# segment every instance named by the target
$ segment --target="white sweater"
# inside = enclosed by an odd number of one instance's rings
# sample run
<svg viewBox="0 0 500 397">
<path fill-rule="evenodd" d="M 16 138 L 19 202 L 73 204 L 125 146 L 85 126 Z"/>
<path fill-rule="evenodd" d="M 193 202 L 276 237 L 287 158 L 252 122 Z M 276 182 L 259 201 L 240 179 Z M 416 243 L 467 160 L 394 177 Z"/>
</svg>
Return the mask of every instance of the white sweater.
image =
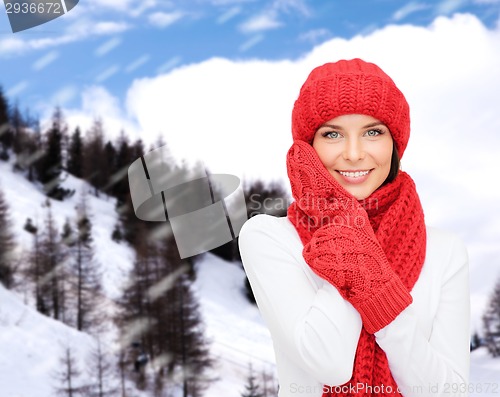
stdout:
<svg viewBox="0 0 500 397">
<path fill-rule="evenodd" d="M 334 387 L 348 382 L 352 374 L 355 353 L 362 324 L 360 316 L 354 307 L 340 295 L 336 288 L 315 274 L 302 257 L 303 245 L 294 227 L 288 219 L 264 215 L 257 215 L 248 220 L 240 231 L 239 244 L 242 260 L 259 308 L 272 336 L 280 387 L 279 397 L 297 396 L 320 397 L 326 384 L 334 391 L 339 390 Z M 466 396 L 469 376 L 469 322 L 470 312 L 468 258 L 464 244 L 453 235 L 428 227 L 426 259 L 420 275 L 411 293 L 414 301 L 395 320 L 375 334 L 376 342 L 386 353 L 392 374 L 402 394 L 406 397 Z M 358 389 L 372 387 L 384 392 L 384 385 L 360 385 Z"/>
</svg>

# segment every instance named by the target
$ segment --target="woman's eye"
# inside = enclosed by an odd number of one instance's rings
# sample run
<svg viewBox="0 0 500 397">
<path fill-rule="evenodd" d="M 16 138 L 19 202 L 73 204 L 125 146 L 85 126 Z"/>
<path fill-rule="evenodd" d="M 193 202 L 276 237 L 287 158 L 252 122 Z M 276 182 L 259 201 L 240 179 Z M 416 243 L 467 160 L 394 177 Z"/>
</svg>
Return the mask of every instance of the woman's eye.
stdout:
<svg viewBox="0 0 500 397">
<path fill-rule="evenodd" d="M 333 139 L 336 139 L 340 137 L 340 134 L 338 132 L 332 131 L 328 131 L 330 132 L 326 132 L 322 135 L 325 137 Z"/>
<path fill-rule="evenodd" d="M 379 135 L 382 134 L 382 131 L 378 130 L 370 130 L 365 133 L 365 134 L 370 137 L 374 137 Z"/>
</svg>

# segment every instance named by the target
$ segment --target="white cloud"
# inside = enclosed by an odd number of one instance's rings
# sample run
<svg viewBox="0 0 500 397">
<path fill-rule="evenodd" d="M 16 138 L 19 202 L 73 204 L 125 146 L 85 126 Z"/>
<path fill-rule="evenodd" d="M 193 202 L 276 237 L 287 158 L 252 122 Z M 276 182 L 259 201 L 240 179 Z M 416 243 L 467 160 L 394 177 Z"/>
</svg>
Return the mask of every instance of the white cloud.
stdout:
<svg viewBox="0 0 500 397">
<path fill-rule="evenodd" d="M 331 32 L 327 29 L 323 28 L 318 28 L 320 29 L 314 29 L 301 34 L 299 37 L 299 41 L 309 41 L 313 43 L 317 43 L 319 40 L 324 39 L 330 36 L 331 36 Z"/>
<path fill-rule="evenodd" d="M 264 35 L 260 34 L 258 34 L 254 36 L 245 41 L 239 48 L 239 51 L 242 52 L 248 51 L 248 50 L 256 45 L 262 41 L 263 41 L 264 37 Z"/>
<path fill-rule="evenodd" d="M 157 68 L 157 73 L 159 74 L 163 74 L 168 72 L 175 67 L 181 63 L 182 59 L 183 58 L 179 56 L 175 56 L 170 58 Z"/>
<path fill-rule="evenodd" d="M 0 39 L 0 56 L 4 57 L 8 55 L 20 52 L 25 48 L 25 41 L 18 37 L 5 36 Z"/>
<path fill-rule="evenodd" d="M 113 37 L 102 44 L 95 50 L 95 55 L 100 57 L 105 55 L 121 44 L 122 40 L 121 39 L 117 37 Z"/>
<path fill-rule="evenodd" d="M 274 0 L 272 7 L 273 8 L 279 11 L 289 12 L 296 11 L 305 16 L 310 16 L 311 12 L 306 4 L 305 0 Z"/>
<path fill-rule="evenodd" d="M 151 58 L 149 54 L 144 54 L 133 61 L 125 67 L 125 72 L 130 73 L 134 71 L 141 66 L 148 62 Z"/>
<path fill-rule="evenodd" d="M 28 88 L 29 84 L 27 80 L 23 80 L 11 87 L 6 91 L 6 96 L 10 98 L 16 97 L 19 94 L 24 91 Z"/>
<path fill-rule="evenodd" d="M 439 15 L 448 15 L 456 11 L 466 4 L 468 0 L 441 0 L 436 6 L 436 13 Z"/>
<path fill-rule="evenodd" d="M 43 69 L 52 63 L 59 57 L 59 53 L 56 51 L 51 51 L 46 54 L 34 62 L 32 66 L 32 70 L 39 71 Z"/>
<path fill-rule="evenodd" d="M 214 6 L 224 6 L 236 4 L 241 4 L 254 2 L 257 0 L 209 0 L 210 4 Z"/>
<path fill-rule="evenodd" d="M 121 33 L 131 28 L 130 24 L 126 22 L 105 21 L 101 21 L 94 24 L 93 29 L 93 34 L 97 35 L 112 34 Z"/>
<path fill-rule="evenodd" d="M 217 18 L 217 23 L 219 24 L 223 24 L 241 13 L 242 10 L 241 7 L 236 6 L 231 8 L 225 12 Z"/>
<path fill-rule="evenodd" d="M 22 39 L 18 37 L 13 38 L 9 37 L 4 37 L 0 38 L 0 58 L 5 57 L 22 54 L 29 51 L 46 49 L 56 47 L 70 43 L 85 40 L 92 36 L 97 36 L 121 33 L 131 28 L 131 25 L 125 22 L 107 21 L 92 21 L 86 18 L 79 20 L 74 20 L 65 30 L 62 34 L 57 36 L 51 35 L 45 37 Z"/>
<path fill-rule="evenodd" d="M 269 6 L 259 13 L 253 16 L 239 26 L 239 29 L 244 33 L 254 33 L 279 28 L 283 26 L 283 23 L 280 19 L 280 14 L 285 13 L 297 12 L 305 16 L 310 16 L 310 11 L 303 0 L 273 0 Z"/>
<path fill-rule="evenodd" d="M 430 6 L 426 4 L 417 2 L 410 2 L 405 5 L 393 13 L 392 18 L 395 21 L 399 21 L 405 18 L 409 15 L 416 12 L 423 10 L 428 9 Z"/>
<path fill-rule="evenodd" d="M 77 96 L 78 91 L 75 85 L 68 85 L 63 87 L 57 91 L 52 95 L 50 99 L 50 103 L 53 104 L 52 108 L 57 106 L 62 107 L 66 105 L 66 103 L 70 101 Z"/>
<path fill-rule="evenodd" d="M 132 0 L 90 0 L 86 2 L 88 7 L 94 10 L 99 10 L 104 11 L 105 9 L 109 9 L 117 11 L 125 12 L 133 8 L 135 2 Z M 150 1 L 145 2 L 150 4 Z"/>
<path fill-rule="evenodd" d="M 64 116 L 72 131 L 78 125 L 84 133 L 90 129 L 94 121 L 99 118 L 103 121 L 104 128 L 108 139 L 116 139 L 123 129 L 131 139 L 139 139 L 139 128 L 123 111 L 124 106 L 120 103 L 119 99 L 111 95 L 105 88 L 96 85 L 86 88 L 81 94 L 81 104 L 79 108 L 64 108 Z M 55 104 L 51 103 L 38 108 L 44 115 L 43 120 L 50 120 Z M 73 94 L 72 87 L 67 87 L 61 91 L 61 94 Z"/>
<path fill-rule="evenodd" d="M 181 19 L 184 15 L 182 12 L 177 11 L 173 12 L 156 12 L 148 16 L 149 23 L 155 26 L 160 28 L 164 28 L 171 25 Z"/>
<path fill-rule="evenodd" d="M 95 78 L 96 83 L 101 83 L 113 76 L 120 71 L 120 67 L 117 65 L 112 65 L 107 68 L 97 75 Z"/>
<path fill-rule="evenodd" d="M 275 29 L 283 26 L 283 23 L 279 21 L 277 12 L 271 10 L 259 14 L 252 17 L 240 25 L 240 30 L 245 33 L 253 33 L 268 30 Z"/>
</svg>

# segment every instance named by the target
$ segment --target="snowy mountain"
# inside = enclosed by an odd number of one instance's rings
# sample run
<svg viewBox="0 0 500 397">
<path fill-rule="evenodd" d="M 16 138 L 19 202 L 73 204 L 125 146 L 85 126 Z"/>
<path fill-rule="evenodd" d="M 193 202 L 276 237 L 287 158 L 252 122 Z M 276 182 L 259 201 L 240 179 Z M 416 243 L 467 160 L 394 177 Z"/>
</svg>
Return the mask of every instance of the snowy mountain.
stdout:
<svg viewBox="0 0 500 397">
<path fill-rule="evenodd" d="M 244 389 L 250 363 L 258 375 L 262 371 L 274 373 L 275 367 L 271 339 L 256 307 L 248 303 L 244 295 L 245 276 L 240 263 L 230 263 L 207 252 L 197 264 L 197 278 L 194 285 L 194 290 L 199 302 L 211 348 L 216 364 L 213 374 L 217 379 L 204 394 L 208 397 L 239 396 Z M 22 284 L 15 293 L 0 287 L 0 396 L 5 397 L 46 397 L 53 396 L 54 375 L 60 365 L 59 360 L 66 346 L 71 346 L 78 362 L 83 367 L 96 342 L 92 337 L 42 315 L 35 311 Z M 111 233 L 117 221 L 114 200 L 102 195 L 99 199 L 89 194 L 88 199 L 96 257 L 103 270 L 103 282 L 106 295 L 110 298 L 116 298 L 123 287 L 127 273 L 132 265 L 134 254 L 126 244 L 119 244 L 111 239 Z M 32 236 L 22 228 L 28 217 L 41 223 L 44 211 L 42 205 L 46 199 L 40 188 L 27 181 L 24 176 L 13 172 L 11 163 L 0 162 L 0 187 L 4 192 L 11 211 L 11 217 L 17 240 L 20 245 L 18 252 L 20 257 L 32 245 Z M 500 360 L 493 360 L 482 347 L 472 353 L 470 396 L 496 396 L 500 394 Z M 59 229 L 67 217 L 72 218 L 81 192 L 91 190 L 87 184 L 69 175 L 63 184 L 65 188 L 74 189 L 76 193 L 64 202 L 52 201 L 54 216 Z M 107 341 L 112 350 L 112 331 Z"/>
</svg>

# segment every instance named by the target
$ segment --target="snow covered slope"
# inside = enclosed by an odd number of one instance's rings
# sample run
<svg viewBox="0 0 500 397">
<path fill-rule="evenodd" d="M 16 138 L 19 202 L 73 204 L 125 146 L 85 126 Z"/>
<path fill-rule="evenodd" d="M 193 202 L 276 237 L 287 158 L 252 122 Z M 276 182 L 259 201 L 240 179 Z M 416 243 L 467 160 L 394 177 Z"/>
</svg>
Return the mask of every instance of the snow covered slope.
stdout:
<svg viewBox="0 0 500 397">
<path fill-rule="evenodd" d="M 56 376 L 65 347 L 69 345 L 77 358 L 82 362 L 78 365 L 83 367 L 86 358 L 94 343 L 93 339 L 87 335 L 40 314 L 31 308 L 27 306 L 10 292 L 0 285 L 0 396 L 5 397 L 48 397 L 53 395 L 53 387 L 59 385 Z"/>
</svg>

